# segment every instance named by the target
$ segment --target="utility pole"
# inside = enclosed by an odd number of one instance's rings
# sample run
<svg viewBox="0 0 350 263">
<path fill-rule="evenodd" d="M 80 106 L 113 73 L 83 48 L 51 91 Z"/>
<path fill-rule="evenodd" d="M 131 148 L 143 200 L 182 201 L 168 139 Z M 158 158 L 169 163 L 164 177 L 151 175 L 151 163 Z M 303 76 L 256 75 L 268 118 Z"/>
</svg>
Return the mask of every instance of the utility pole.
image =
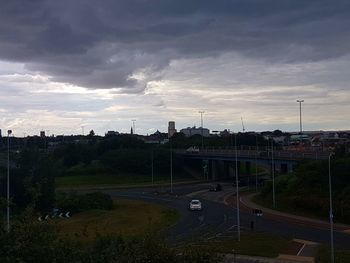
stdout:
<svg viewBox="0 0 350 263">
<path fill-rule="evenodd" d="M 10 135 L 12 134 L 12 130 L 8 130 L 7 132 L 8 142 L 8 148 L 7 165 L 7 214 L 6 218 L 7 223 L 6 230 L 9 234 L 10 230 Z"/>
<path fill-rule="evenodd" d="M 258 149 L 258 144 L 257 133 L 256 135 L 256 147 L 255 162 L 255 168 L 256 180 L 255 184 L 256 182 L 256 193 L 258 190 L 258 167 L 257 163 Z"/>
<path fill-rule="evenodd" d="M 172 157 L 172 145 L 171 138 L 169 138 L 170 142 L 170 192 L 173 193 L 173 165 L 172 160 L 173 162 Z"/>
<path fill-rule="evenodd" d="M 154 151 L 152 148 L 151 163 L 151 175 L 152 187 L 154 183 Z"/>
<path fill-rule="evenodd" d="M 237 229 L 238 241 L 240 241 L 240 210 L 239 189 L 238 170 L 238 166 L 237 149 L 237 134 L 235 134 L 235 164 L 236 182 L 236 202 L 237 220 Z"/>
<path fill-rule="evenodd" d="M 299 109 L 300 115 L 299 113 L 300 117 L 300 136 L 302 133 L 302 114 L 301 107 L 301 103 L 305 101 L 303 100 L 297 100 L 297 101 L 299 104 Z"/>
<path fill-rule="evenodd" d="M 204 147 L 203 130 L 203 115 L 204 111 L 199 111 L 199 112 L 201 116 L 201 130 L 202 144 L 202 151 Z"/>
<path fill-rule="evenodd" d="M 329 154 L 328 163 L 328 168 L 329 186 L 329 210 L 330 229 L 331 253 L 331 263 L 334 263 L 334 248 L 333 229 L 333 214 L 332 195 L 332 189 L 331 170 L 331 158 L 334 154 L 333 152 Z"/>
<path fill-rule="evenodd" d="M 271 163 L 272 179 L 273 197 L 273 207 L 275 210 L 275 176 L 274 172 L 275 168 L 274 161 L 274 156 L 273 147 L 274 147 L 273 143 L 273 139 L 272 137 L 271 144 L 271 159 L 272 163 Z"/>
</svg>

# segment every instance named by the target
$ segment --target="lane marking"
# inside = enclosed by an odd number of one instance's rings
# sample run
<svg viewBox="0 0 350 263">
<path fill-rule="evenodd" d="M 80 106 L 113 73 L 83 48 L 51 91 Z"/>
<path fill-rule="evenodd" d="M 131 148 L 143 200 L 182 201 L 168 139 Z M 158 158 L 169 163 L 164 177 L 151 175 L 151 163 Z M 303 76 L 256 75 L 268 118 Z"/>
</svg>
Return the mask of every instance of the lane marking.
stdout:
<svg viewBox="0 0 350 263">
<path fill-rule="evenodd" d="M 297 254 L 298 257 L 304 248 L 305 248 L 306 244 L 304 243 L 302 247 L 300 249 Z"/>
</svg>

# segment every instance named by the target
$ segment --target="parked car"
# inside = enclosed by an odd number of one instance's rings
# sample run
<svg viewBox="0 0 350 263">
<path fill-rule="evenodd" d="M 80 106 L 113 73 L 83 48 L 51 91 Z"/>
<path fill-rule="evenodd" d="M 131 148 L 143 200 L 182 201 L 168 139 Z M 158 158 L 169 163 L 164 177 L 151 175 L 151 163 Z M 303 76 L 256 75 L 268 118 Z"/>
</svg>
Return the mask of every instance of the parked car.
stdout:
<svg viewBox="0 0 350 263">
<path fill-rule="evenodd" d="M 192 211 L 197 210 L 202 210 L 202 204 L 199 200 L 195 199 L 193 201 L 192 199 L 189 205 L 189 209 Z"/>
</svg>

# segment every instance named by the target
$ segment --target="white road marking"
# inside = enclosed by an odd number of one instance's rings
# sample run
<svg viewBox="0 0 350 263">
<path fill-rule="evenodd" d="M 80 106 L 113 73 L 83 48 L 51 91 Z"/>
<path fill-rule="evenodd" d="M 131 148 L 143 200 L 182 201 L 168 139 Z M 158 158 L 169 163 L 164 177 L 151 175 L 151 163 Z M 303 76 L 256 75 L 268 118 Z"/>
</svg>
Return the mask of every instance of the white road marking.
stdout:
<svg viewBox="0 0 350 263">
<path fill-rule="evenodd" d="M 304 243 L 302 247 L 300 249 L 297 254 L 298 257 L 304 248 L 305 248 L 306 244 Z"/>
</svg>

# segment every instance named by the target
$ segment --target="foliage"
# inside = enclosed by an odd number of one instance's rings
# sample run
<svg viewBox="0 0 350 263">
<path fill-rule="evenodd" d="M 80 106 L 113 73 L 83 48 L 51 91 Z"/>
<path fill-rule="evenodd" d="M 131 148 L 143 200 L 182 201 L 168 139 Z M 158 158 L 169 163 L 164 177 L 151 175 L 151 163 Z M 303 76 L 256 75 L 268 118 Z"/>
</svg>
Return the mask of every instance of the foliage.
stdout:
<svg viewBox="0 0 350 263">
<path fill-rule="evenodd" d="M 315 258 L 315 262 L 318 263 L 327 263 L 331 261 L 330 259 L 331 257 L 331 251 L 329 247 L 325 246 L 321 245 L 323 246 L 320 246 L 317 252 L 317 254 Z M 335 252 L 335 262 L 340 263 L 346 263 L 350 262 L 350 250 L 344 250 L 336 249 Z"/>
<path fill-rule="evenodd" d="M 194 135 L 190 137 L 185 137 L 184 133 L 176 133 L 171 139 L 171 141 L 167 144 L 171 143 L 173 148 L 183 148 L 181 149 L 187 148 L 193 146 L 201 147 L 202 143 L 202 139 L 201 135 Z M 231 134 L 225 136 L 203 137 L 203 143 L 205 147 L 234 147 L 235 139 L 235 135 Z M 242 133 L 238 132 L 236 136 L 237 136 L 237 146 L 245 145 L 252 146 L 256 146 L 256 139 L 259 145 L 266 145 L 266 142 L 263 136 L 250 133 Z"/>
<path fill-rule="evenodd" d="M 277 176 L 275 180 L 275 189 L 279 203 L 283 202 L 286 209 L 308 213 L 312 213 L 316 216 L 323 217 L 327 217 L 329 210 L 329 188 L 328 161 L 304 161 L 293 174 L 283 175 Z M 350 158 L 332 160 L 331 165 L 332 190 L 333 200 L 333 208 L 336 221 L 350 222 Z M 269 181 L 261 193 L 261 197 L 266 200 L 271 199 L 272 189 L 272 185 Z"/>
<path fill-rule="evenodd" d="M 114 236 L 100 237 L 90 243 L 82 243 L 60 238 L 57 226 L 44 222 L 33 221 L 33 216 L 32 212 L 28 212 L 12 225 L 10 234 L 0 229 L 0 261 L 7 263 L 49 263 L 53 262 L 62 263 L 78 262 L 95 263 L 134 263 L 147 262 L 168 263 L 193 262 L 191 263 L 209 262 L 219 262 L 219 259 L 215 253 L 198 249 L 194 250 L 189 247 L 184 250 L 177 250 L 173 249 L 158 235 L 154 233 L 149 233 L 144 236 L 130 239 Z"/>
<path fill-rule="evenodd" d="M 43 154 L 38 150 L 24 150 L 14 159 L 17 165 L 12 167 L 10 171 L 11 184 L 10 191 L 11 189 L 10 195 L 15 206 L 14 209 L 22 209 L 29 206 L 41 211 L 47 211 L 52 208 L 54 201 L 54 179 L 57 174 L 56 166 L 54 160 L 45 154 Z M 6 190 L 3 186 L 1 189 L 1 195 L 6 197 Z M 2 182 L 6 182 L 5 177 L 2 177 Z"/>
<path fill-rule="evenodd" d="M 113 208 L 113 201 L 109 195 L 99 192 L 90 193 L 79 195 L 75 192 L 66 193 L 62 192 L 58 192 L 56 196 L 56 207 L 63 211 L 78 212 L 82 211 L 95 209 L 110 210 Z"/>
<path fill-rule="evenodd" d="M 26 210 L 22 216 L 17 221 L 13 221 L 10 233 L 5 232 L 3 226 L 1 226 L 0 239 L 0 262 L 9 263 L 23 262 L 30 263 L 70 262 L 74 262 L 75 259 L 82 258 L 78 246 L 75 242 L 69 241 L 62 242 L 58 239 L 57 228 L 53 225 L 33 220 L 34 215 L 32 210 Z"/>
</svg>

